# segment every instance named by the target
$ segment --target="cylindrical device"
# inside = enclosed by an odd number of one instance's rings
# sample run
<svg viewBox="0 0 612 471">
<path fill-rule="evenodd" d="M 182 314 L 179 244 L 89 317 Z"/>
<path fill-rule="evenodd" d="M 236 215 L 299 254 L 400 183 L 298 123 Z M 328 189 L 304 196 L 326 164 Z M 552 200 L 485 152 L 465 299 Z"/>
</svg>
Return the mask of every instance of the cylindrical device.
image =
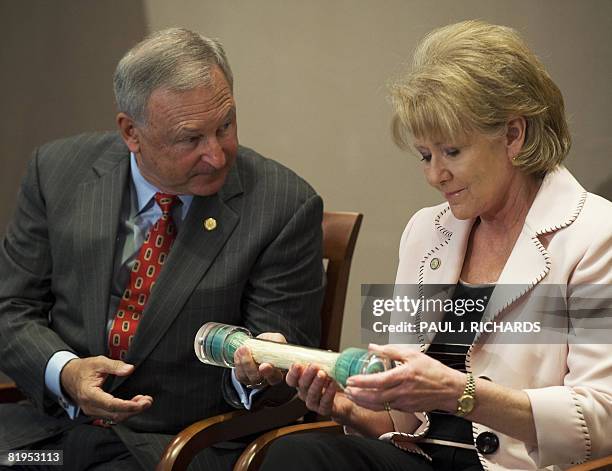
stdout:
<svg viewBox="0 0 612 471">
<path fill-rule="evenodd" d="M 353 375 L 379 373 L 395 367 L 395 363 L 391 360 L 385 357 L 379 356 L 372 353 L 365 349 L 355 348 L 347 348 L 339 354 L 332 371 L 331 376 L 344 388 L 349 377 Z"/>
<path fill-rule="evenodd" d="M 201 326 L 196 335 L 194 342 L 194 347 L 196 355 L 201 362 L 212 365 L 230 368 L 234 366 L 234 354 L 237 349 L 244 344 L 246 339 L 252 338 L 251 333 L 245 328 L 214 322 L 210 322 Z"/>
<path fill-rule="evenodd" d="M 350 348 L 340 353 L 282 343 L 278 343 L 260 339 L 255 339 L 248 330 L 240 327 L 211 322 L 203 325 L 198 331 L 195 338 L 194 345 L 196 355 L 200 361 L 207 364 L 224 367 L 234 367 L 234 353 L 242 344 L 249 348 L 254 360 L 258 363 L 268 363 L 279 369 L 288 369 L 293 363 L 308 364 L 316 364 L 339 383 L 342 387 L 346 387 L 346 382 L 349 377 L 354 375 L 381 372 L 393 367 L 395 363 L 384 357 L 377 356 L 364 349 Z"/>
</svg>

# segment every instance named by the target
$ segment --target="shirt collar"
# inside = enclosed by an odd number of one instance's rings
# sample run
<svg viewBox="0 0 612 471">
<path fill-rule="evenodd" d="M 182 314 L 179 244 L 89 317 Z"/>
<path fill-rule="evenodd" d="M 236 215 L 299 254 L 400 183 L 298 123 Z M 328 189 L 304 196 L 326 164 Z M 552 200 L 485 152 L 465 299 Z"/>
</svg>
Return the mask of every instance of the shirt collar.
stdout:
<svg viewBox="0 0 612 471">
<path fill-rule="evenodd" d="M 136 191 L 137 201 L 137 213 L 140 213 L 148 204 L 157 192 L 162 192 L 160 190 L 145 179 L 142 175 L 138 167 L 134 153 L 130 151 L 130 160 L 131 176 L 134 187 Z M 194 195 L 177 195 L 184 207 L 189 207 Z"/>
</svg>

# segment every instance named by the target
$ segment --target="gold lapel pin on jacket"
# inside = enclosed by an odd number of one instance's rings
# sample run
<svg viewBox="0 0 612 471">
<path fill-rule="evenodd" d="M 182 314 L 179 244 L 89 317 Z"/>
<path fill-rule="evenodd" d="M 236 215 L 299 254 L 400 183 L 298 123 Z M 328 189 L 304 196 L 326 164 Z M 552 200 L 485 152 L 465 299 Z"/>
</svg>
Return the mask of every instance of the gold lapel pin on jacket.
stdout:
<svg viewBox="0 0 612 471">
<path fill-rule="evenodd" d="M 203 226 L 206 230 L 210 231 L 215 230 L 217 226 L 217 222 L 216 219 L 212 218 L 208 218 L 203 221 Z"/>
<path fill-rule="evenodd" d="M 430 261 L 430 268 L 433 270 L 435 270 L 439 268 L 441 264 L 441 261 L 438 257 L 434 258 Z"/>
</svg>

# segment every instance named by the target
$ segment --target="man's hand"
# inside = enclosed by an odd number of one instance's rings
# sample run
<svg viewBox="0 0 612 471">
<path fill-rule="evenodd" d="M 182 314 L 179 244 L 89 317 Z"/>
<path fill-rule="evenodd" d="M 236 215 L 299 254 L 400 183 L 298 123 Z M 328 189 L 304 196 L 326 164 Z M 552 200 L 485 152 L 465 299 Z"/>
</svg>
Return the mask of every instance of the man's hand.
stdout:
<svg viewBox="0 0 612 471">
<path fill-rule="evenodd" d="M 260 388 L 269 385 L 275 385 L 281 383 L 284 378 L 284 374 L 282 370 L 275 368 L 268 363 L 256 364 L 248 347 L 242 346 L 235 351 L 234 358 L 236 379 L 241 383 L 247 386 Z M 255 337 L 259 339 L 268 340 L 279 343 L 287 343 L 285 337 L 279 333 L 263 333 Z"/>
<path fill-rule="evenodd" d="M 130 400 L 119 399 L 104 391 L 101 387 L 108 375 L 127 376 L 133 373 L 135 367 L 118 360 L 113 360 L 103 356 L 98 356 L 82 359 L 74 359 L 69 361 L 61 371 L 60 379 L 62 387 L 86 415 L 93 417 L 98 417 L 118 422 L 122 421 L 133 415 L 139 414 L 151 406 L 153 401 L 152 397 L 147 395 L 136 395 Z"/>
</svg>

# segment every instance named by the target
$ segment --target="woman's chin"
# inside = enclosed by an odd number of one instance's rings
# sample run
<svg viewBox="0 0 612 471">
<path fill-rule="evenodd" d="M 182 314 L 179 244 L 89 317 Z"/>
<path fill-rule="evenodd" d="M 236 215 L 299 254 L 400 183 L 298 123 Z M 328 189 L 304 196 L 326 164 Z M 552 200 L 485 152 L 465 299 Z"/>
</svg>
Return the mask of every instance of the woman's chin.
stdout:
<svg viewBox="0 0 612 471">
<path fill-rule="evenodd" d="M 475 218 L 477 216 L 476 212 L 472 209 L 460 204 L 453 204 L 449 203 L 450 209 L 453 215 L 456 219 L 463 220 L 467 220 Z"/>
</svg>

